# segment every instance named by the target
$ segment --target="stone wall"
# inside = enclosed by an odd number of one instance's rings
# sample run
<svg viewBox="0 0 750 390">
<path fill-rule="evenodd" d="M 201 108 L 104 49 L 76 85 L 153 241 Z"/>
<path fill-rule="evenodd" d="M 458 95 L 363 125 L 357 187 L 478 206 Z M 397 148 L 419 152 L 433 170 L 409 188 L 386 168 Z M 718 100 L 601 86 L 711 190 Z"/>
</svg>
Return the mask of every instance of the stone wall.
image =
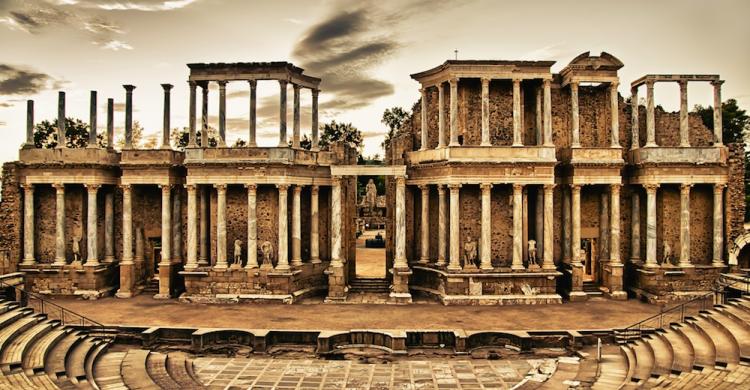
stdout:
<svg viewBox="0 0 750 390">
<path fill-rule="evenodd" d="M 729 151 L 729 157 L 728 162 L 730 179 L 725 194 L 725 228 L 727 240 L 724 247 L 729 248 L 733 245 L 734 240 L 745 232 L 744 228 L 745 214 L 745 187 L 744 183 L 745 171 L 745 155 L 744 144 L 740 143 L 733 143 L 728 145 Z"/>
<path fill-rule="evenodd" d="M 22 190 L 18 184 L 18 162 L 9 162 L 2 165 L 2 192 L 0 200 L 0 233 L 0 274 L 4 274 L 16 271 L 18 263 L 22 257 L 23 222 L 22 218 L 23 202 Z"/>
</svg>

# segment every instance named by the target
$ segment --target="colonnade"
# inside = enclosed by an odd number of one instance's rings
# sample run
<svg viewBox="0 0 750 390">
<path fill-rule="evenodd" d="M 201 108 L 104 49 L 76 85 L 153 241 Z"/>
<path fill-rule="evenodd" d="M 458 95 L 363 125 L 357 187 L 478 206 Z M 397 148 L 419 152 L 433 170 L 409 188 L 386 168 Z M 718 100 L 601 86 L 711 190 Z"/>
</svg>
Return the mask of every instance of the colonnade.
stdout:
<svg viewBox="0 0 750 390">
<path fill-rule="evenodd" d="M 620 147 L 619 132 L 619 111 L 618 82 L 613 80 L 608 82 L 608 86 L 610 105 L 610 147 L 616 148 Z M 569 85 L 571 96 L 571 147 L 578 148 L 582 146 L 580 138 L 580 125 L 579 102 L 579 81 L 571 81 Z"/>
</svg>

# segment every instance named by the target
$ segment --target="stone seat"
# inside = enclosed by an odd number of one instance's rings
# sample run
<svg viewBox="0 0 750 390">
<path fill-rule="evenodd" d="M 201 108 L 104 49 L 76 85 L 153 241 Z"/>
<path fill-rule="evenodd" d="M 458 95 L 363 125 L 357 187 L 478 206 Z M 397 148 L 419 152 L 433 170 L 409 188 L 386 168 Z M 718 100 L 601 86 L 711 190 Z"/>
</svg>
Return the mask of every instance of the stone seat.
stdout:
<svg viewBox="0 0 750 390">
<path fill-rule="evenodd" d="M 671 345 L 665 339 L 662 334 L 663 330 L 657 330 L 655 333 L 644 337 L 652 348 L 654 355 L 654 366 L 651 372 L 651 376 L 658 375 L 665 375 L 670 374 L 673 363 L 673 351 Z"/>
<path fill-rule="evenodd" d="M 47 316 L 36 314 L 31 314 L 33 315 L 24 316 L 9 324 L 0 330 L 0 356 L 4 356 L 7 350 L 17 337 L 20 337 L 24 332 L 38 323 L 44 320 Z"/>
<path fill-rule="evenodd" d="M 39 323 L 28 329 L 12 341 L 8 347 L 3 350 L 0 356 L 0 367 L 3 373 L 9 373 L 22 368 L 23 357 L 36 340 L 42 337 L 60 324 L 58 320 L 47 320 Z"/>
<path fill-rule="evenodd" d="M 10 310 L 0 315 L 0 328 L 4 328 L 8 326 L 20 318 L 33 314 L 33 310 L 26 308 L 11 308 Z"/>
<path fill-rule="evenodd" d="M 94 368 L 96 361 L 100 359 L 104 355 L 105 355 L 111 344 L 112 343 L 101 340 L 97 340 L 97 345 L 87 356 L 85 363 L 85 369 L 86 379 L 88 384 L 92 384 L 92 387 L 97 388 L 94 375 Z"/>
<path fill-rule="evenodd" d="M 637 340 L 629 345 L 634 353 L 635 360 L 635 370 L 631 377 L 632 382 L 639 383 L 643 383 L 649 379 L 655 363 L 654 353 L 650 344 L 643 340 Z"/>
<path fill-rule="evenodd" d="M 682 323 L 675 326 L 674 329 L 679 332 L 689 340 L 692 346 L 694 353 L 694 365 L 693 369 L 701 369 L 705 367 L 710 368 L 715 367 L 716 351 L 714 344 L 705 333 L 705 332 L 689 323 Z"/>
<path fill-rule="evenodd" d="M 86 361 L 91 353 L 99 346 L 99 342 L 90 338 L 86 337 L 76 344 L 66 356 L 65 367 L 67 378 L 73 383 L 83 388 L 93 388 L 93 386 L 85 386 L 88 382 L 86 374 Z"/>
<path fill-rule="evenodd" d="M 729 313 L 726 312 L 719 308 L 709 311 L 710 314 L 704 316 L 705 318 L 713 322 L 713 324 L 724 328 L 731 338 L 732 337 L 737 345 L 740 359 L 746 361 L 750 360 L 750 329 L 748 329 L 748 324 Z"/>
<path fill-rule="evenodd" d="M 689 340 L 682 334 L 670 327 L 663 335 L 665 339 L 671 346 L 673 353 L 673 360 L 671 370 L 671 374 L 677 374 L 681 372 L 691 371 L 694 364 L 694 352 Z"/>
<path fill-rule="evenodd" d="M 33 375 L 44 372 L 44 366 L 45 360 L 53 346 L 64 337 L 71 332 L 68 328 L 59 327 L 52 330 L 45 335 L 36 340 L 29 350 L 24 354 L 22 366 L 27 375 Z"/>
<path fill-rule="evenodd" d="M 123 381 L 121 373 L 121 368 L 126 352 L 112 352 L 110 351 L 101 356 L 101 358 L 97 359 L 94 365 L 94 379 L 100 390 L 126 390 L 128 389 Z"/>
<path fill-rule="evenodd" d="M 619 346 L 615 345 L 604 345 L 602 348 L 602 358 L 599 364 L 599 371 L 600 375 L 592 385 L 591 388 L 595 390 L 603 390 L 620 389 L 628 376 L 628 369 L 629 365 L 625 354 Z"/>
<path fill-rule="evenodd" d="M 66 380 L 67 376 L 65 366 L 67 356 L 75 345 L 81 341 L 81 337 L 78 332 L 71 332 L 54 345 L 45 358 L 44 367 L 46 373 L 56 382 Z"/>
<path fill-rule="evenodd" d="M 21 389 L 25 390 L 28 389 L 33 390 L 38 388 L 24 373 L 21 372 L 17 373 L 0 375 L 0 389 L 10 389 L 14 390 Z"/>
<path fill-rule="evenodd" d="M 181 352 L 172 352 L 167 355 L 167 370 L 174 381 L 178 383 L 183 390 L 196 390 L 206 388 L 197 379 L 193 371 L 193 364 L 186 354 Z"/>
<path fill-rule="evenodd" d="M 686 321 L 693 324 L 698 328 L 702 329 L 708 336 L 710 340 L 714 345 L 716 351 L 715 366 L 720 367 L 726 367 L 730 365 L 735 365 L 739 363 L 739 349 L 736 341 L 731 335 L 726 333 L 726 330 L 713 324 L 705 318 L 700 318 L 687 317 Z"/>
<path fill-rule="evenodd" d="M 162 353 L 150 352 L 147 357 L 146 363 L 146 367 L 149 375 L 153 380 L 161 389 L 172 390 L 181 390 L 181 386 L 171 377 L 167 369 L 167 355 Z"/>
<path fill-rule="evenodd" d="M 123 377 L 123 381 L 128 388 L 134 390 L 158 390 L 159 386 L 153 381 L 149 375 L 146 364 L 149 353 L 149 350 L 136 349 L 132 349 L 127 352 L 125 357 L 122 362 L 121 371 Z"/>
</svg>

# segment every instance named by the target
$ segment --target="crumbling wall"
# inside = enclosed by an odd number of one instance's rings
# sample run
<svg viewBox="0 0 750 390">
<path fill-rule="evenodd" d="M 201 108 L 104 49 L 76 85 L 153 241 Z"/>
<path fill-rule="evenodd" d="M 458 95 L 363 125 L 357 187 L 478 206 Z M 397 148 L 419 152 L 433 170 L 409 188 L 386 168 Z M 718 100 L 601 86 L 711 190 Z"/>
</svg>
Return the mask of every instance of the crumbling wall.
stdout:
<svg viewBox="0 0 750 390">
<path fill-rule="evenodd" d="M 23 203 L 22 190 L 19 185 L 18 171 L 19 167 L 17 162 L 8 162 L 3 164 L 2 169 L 2 191 L 0 203 L 0 236 L 0 274 L 15 272 L 22 256 L 22 245 Z"/>
<path fill-rule="evenodd" d="M 728 167 L 729 173 L 728 187 L 725 193 L 725 213 L 726 249 L 732 246 L 735 239 L 744 233 L 745 210 L 746 206 L 745 201 L 745 186 L 744 182 L 745 172 L 745 155 L 744 144 L 740 143 L 732 143 L 727 145 L 729 149 Z"/>
</svg>

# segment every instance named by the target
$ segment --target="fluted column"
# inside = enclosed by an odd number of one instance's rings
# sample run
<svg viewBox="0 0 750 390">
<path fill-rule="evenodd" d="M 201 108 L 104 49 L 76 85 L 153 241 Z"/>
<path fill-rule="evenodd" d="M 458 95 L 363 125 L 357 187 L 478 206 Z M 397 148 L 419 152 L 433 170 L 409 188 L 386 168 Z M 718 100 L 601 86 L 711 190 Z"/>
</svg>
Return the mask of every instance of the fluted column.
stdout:
<svg viewBox="0 0 750 390">
<path fill-rule="evenodd" d="M 311 188 L 310 221 L 310 257 L 311 263 L 316 264 L 321 263 L 319 251 L 319 186 L 314 184 Z"/>
<path fill-rule="evenodd" d="M 611 127 L 611 147 L 620 147 L 619 132 L 619 109 L 618 88 L 619 82 L 611 82 L 609 86 L 610 97 Z"/>
<path fill-rule="evenodd" d="M 280 122 L 279 135 L 279 147 L 288 147 L 287 140 L 287 81 L 283 80 L 279 80 L 280 90 L 280 105 L 279 118 Z"/>
<path fill-rule="evenodd" d="M 172 250 L 171 263 L 183 264 L 182 231 L 182 207 L 181 186 L 176 186 L 174 192 L 172 202 L 172 216 L 171 220 L 172 224 Z"/>
<path fill-rule="evenodd" d="M 199 259 L 198 261 L 199 265 L 209 265 L 209 256 L 208 252 L 209 238 L 209 233 L 210 211 L 209 207 L 210 195 L 207 187 L 198 185 L 197 189 L 199 193 L 200 224 L 199 227 Z"/>
<path fill-rule="evenodd" d="M 24 266 L 32 266 L 36 264 L 35 257 L 34 245 L 35 237 L 34 208 L 34 186 L 31 184 L 23 184 L 24 194 L 24 256 L 21 265 Z"/>
<path fill-rule="evenodd" d="M 621 184 L 612 184 L 610 187 L 610 212 L 611 214 L 609 224 L 610 222 L 610 242 L 609 257 L 611 265 L 618 265 L 622 264 L 620 253 L 620 234 L 621 230 L 620 221 L 620 202 Z"/>
<path fill-rule="evenodd" d="M 633 186 L 632 200 L 631 223 L 631 262 L 641 262 L 641 245 L 640 247 L 641 240 L 640 217 L 640 195 L 637 187 Z"/>
<path fill-rule="evenodd" d="M 544 140 L 543 142 L 544 146 L 554 146 L 552 132 L 551 95 L 551 79 L 543 79 L 543 128 L 544 126 L 543 135 Z"/>
<path fill-rule="evenodd" d="M 575 148 L 581 147 L 580 138 L 580 132 L 579 109 L 579 96 L 578 92 L 579 86 L 578 82 L 570 82 L 571 100 L 571 131 L 572 137 L 571 146 Z"/>
<path fill-rule="evenodd" d="M 406 178 L 403 176 L 396 176 L 396 190 L 395 231 L 395 251 L 394 268 L 399 269 L 408 268 L 405 246 L 406 246 L 406 225 L 405 194 L 405 184 Z"/>
<path fill-rule="evenodd" d="M 723 135 L 722 112 L 721 85 L 725 82 L 721 80 L 719 81 L 710 82 L 714 88 L 714 92 L 713 97 L 714 105 L 713 109 L 714 125 L 713 132 L 714 130 L 715 145 L 723 145 Z"/>
<path fill-rule="evenodd" d="M 610 231 L 609 224 L 610 226 L 610 206 L 609 195 L 605 189 L 600 193 L 599 228 L 599 240 L 598 244 L 599 249 L 598 254 L 600 260 L 605 261 L 609 260 L 610 239 L 609 235 Z"/>
<path fill-rule="evenodd" d="M 520 270 L 524 269 L 523 262 L 523 222 L 522 218 L 523 188 L 523 184 L 513 184 L 513 244 L 512 269 L 515 270 Z"/>
<path fill-rule="evenodd" d="M 458 137 L 458 80 L 457 78 L 453 78 L 449 80 L 450 90 L 450 111 L 449 115 L 450 127 L 450 141 L 449 146 L 459 146 Z"/>
<path fill-rule="evenodd" d="M 519 79 L 513 79 L 513 141 L 512 146 L 523 146 L 522 134 L 521 101 L 521 88 L 520 90 L 521 80 Z"/>
<path fill-rule="evenodd" d="M 121 266 L 124 265 L 133 265 L 133 252 L 132 207 L 132 187 L 129 185 L 123 185 L 122 188 L 123 199 L 122 222 L 122 240 L 123 250 Z"/>
<path fill-rule="evenodd" d="M 655 139 L 655 123 L 654 90 L 654 81 L 646 81 L 647 91 L 647 98 L 646 127 L 647 139 L 645 147 L 656 147 L 657 145 Z"/>
<path fill-rule="evenodd" d="M 482 78 L 481 83 L 482 87 L 481 94 L 481 146 L 491 146 L 489 122 L 489 89 L 490 79 L 486 78 Z"/>
<path fill-rule="evenodd" d="M 58 135 L 56 148 L 64 148 L 67 146 L 66 143 L 66 97 L 65 92 L 61 91 L 58 94 L 58 112 L 57 135 Z"/>
<path fill-rule="evenodd" d="M 341 227 L 341 182 L 342 178 L 339 176 L 332 176 L 331 201 L 331 265 L 333 267 L 342 267 L 343 263 L 341 255 L 342 246 Z M 396 234 L 395 241 L 398 242 L 398 225 L 396 225 Z"/>
<path fill-rule="evenodd" d="M 247 190 L 247 246 L 247 256 L 248 256 L 246 268 L 250 269 L 259 267 L 257 257 L 257 215 L 256 211 L 257 195 L 257 184 L 249 184 L 245 186 Z"/>
<path fill-rule="evenodd" d="M 162 143 L 162 149 L 171 149 L 170 141 L 171 113 L 171 90 L 174 86 L 170 84 L 161 84 L 164 93 L 163 112 L 163 120 Z"/>
<path fill-rule="evenodd" d="M 631 89 L 631 150 L 639 148 L 639 113 L 638 90 L 636 86 Z"/>
<path fill-rule="evenodd" d="M 561 187 L 562 205 L 562 225 L 563 229 L 562 236 L 562 250 L 563 262 L 567 264 L 572 263 L 571 238 L 571 191 L 565 186 Z"/>
<path fill-rule="evenodd" d="M 27 149 L 35 148 L 34 137 L 34 100 L 27 100 L 27 110 L 26 133 L 26 140 L 22 147 L 22 148 Z"/>
<path fill-rule="evenodd" d="M 172 211 L 171 200 L 171 185 L 161 185 L 161 232 L 161 258 L 159 266 L 168 266 L 171 264 L 172 246 L 172 222 L 171 215 Z"/>
<path fill-rule="evenodd" d="M 658 185 L 650 184 L 648 185 L 644 185 L 647 195 L 647 224 L 646 233 L 647 237 L 646 246 L 646 258 L 645 267 L 658 267 L 657 254 L 657 227 L 656 204 Z"/>
<path fill-rule="evenodd" d="M 194 269 L 198 267 L 198 225 L 197 227 L 198 211 L 197 190 L 196 185 L 191 184 L 187 186 L 187 261 L 185 267 L 186 270 Z"/>
<path fill-rule="evenodd" d="M 447 244 L 446 239 L 446 232 L 448 225 L 448 219 L 446 190 L 444 185 L 440 184 L 437 186 L 438 192 L 438 201 L 439 205 L 438 218 L 438 257 L 436 265 L 439 266 L 446 266 L 446 261 Z"/>
<path fill-rule="evenodd" d="M 114 236 L 114 187 L 112 190 L 105 193 L 105 214 L 104 231 L 105 237 L 104 241 L 105 247 L 105 252 L 104 261 L 110 263 L 115 260 L 115 255 L 114 251 L 115 247 Z"/>
<path fill-rule="evenodd" d="M 554 195 L 553 191 L 555 186 L 554 184 L 546 184 L 544 187 L 544 218 L 543 225 L 544 223 L 543 242 L 543 263 L 542 268 L 546 270 L 553 270 L 556 268 L 554 263 L 553 232 L 553 215 Z"/>
<path fill-rule="evenodd" d="M 452 184 L 448 186 L 450 193 L 450 251 L 448 269 L 454 271 L 461 270 L 460 257 L 460 240 L 459 236 L 460 232 L 460 184 Z"/>
<path fill-rule="evenodd" d="M 292 148 L 300 148 L 300 90 L 301 86 L 293 83 L 293 129 Z"/>
<path fill-rule="evenodd" d="M 491 216 L 491 194 L 492 184 L 488 183 L 484 183 L 480 185 L 481 191 L 481 235 L 480 258 L 480 269 L 490 270 L 493 268 L 491 258 L 492 260 L 492 248 L 491 231 L 492 227 Z"/>
<path fill-rule="evenodd" d="M 256 111 L 257 103 L 257 80 L 249 80 L 250 93 L 249 110 L 249 130 L 248 147 L 257 147 L 256 135 L 257 115 Z"/>
<path fill-rule="evenodd" d="M 97 222 L 98 215 L 97 200 L 97 196 L 99 185 L 93 184 L 95 185 L 86 185 L 87 193 L 87 223 L 86 227 L 87 235 L 87 259 L 85 265 L 88 266 L 95 266 L 99 265 L 98 250 L 98 226 Z"/>
<path fill-rule="evenodd" d="M 690 193 L 692 185 L 690 184 L 682 184 L 680 187 L 681 198 L 680 227 L 680 250 L 679 267 L 688 267 L 692 266 L 690 257 L 691 253 L 690 230 Z"/>
<path fill-rule="evenodd" d="M 196 98 L 196 93 L 197 83 L 194 81 L 189 81 L 189 129 L 188 148 L 193 148 L 197 146 L 196 135 L 196 111 L 197 107 Z"/>
<path fill-rule="evenodd" d="M 136 86 L 130 85 L 122 85 L 126 91 L 125 126 L 125 142 L 124 149 L 132 149 L 133 147 L 132 126 L 133 122 L 132 115 L 132 93 Z"/>
<path fill-rule="evenodd" d="M 438 144 L 437 148 L 442 148 L 446 146 L 445 139 L 445 110 L 444 106 L 445 104 L 443 83 L 442 82 L 437 85 L 438 93 Z"/>
<path fill-rule="evenodd" d="M 421 110 L 420 114 L 421 122 L 421 141 L 420 150 L 428 150 L 428 117 L 427 112 L 428 108 L 427 101 L 427 92 L 425 87 L 420 88 L 421 100 Z"/>
<path fill-rule="evenodd" d="M 278 260 L 276 268 L 278 270 L 289 270 L 290 268 L 288 257 L 288 191 L 289 185 L 285 184 L 277 184 L 278 192 Z"/>
<path fill-rule="evenodd" d="M 293 195 L 292 226 L 292 253 L 291 266 L 298 266 L 302 265 L 301 250 L 301 193 L 302 187 L 299 185 L 295 185 L 293 191 Z"/>
<path fill-rule="evenodd" d="M 420 235 L 420 245 L 421 245 L 419 262 L 425 264 L 429 262 L 429 191 L 430 193 L 429 185 L 420 185 L 419 188 L 421 192 L 421 212 Z"/>
<path fill-rule="evenodd" d="M 219 129 L 218 146 L 226 146 L 226 87 L 227 81 L 219 81 Z"/>
<path fill-rule="evenodd" d="M 87 148 L 98 148 L 97 131 L 97 91 L 90 91 L 90 111 L 89 132 L 89 136 Z"/>
<path fill-rule="evenodd" d="M 572 221 L 571 238 L 572 264 L 581 265 L 583 260 L 580 255 L 581 245 L 580 206 L 581 186 L 576 184 L 570 185 L 571 191 L 571 217 Z"/>
<path fill-rule="evenodd" d="M 217 198 L 216 245 L 217 245 L 216 252 L 216 263 L 214 267 L 216 269 L 226 269 L 228 265 L 227 256 L 226 213 L 226 197 L 227 185 L 223 184 L 219 184 L 214 186 L 217 192 Z"/>
<path fill-rule="evenodd" d="M 52 185 L 56 192 L 56 227 L 55 250 L 55 259 L 53 265 L 61 266 L 66 264 L 65 214 L 65 186 L 61 183 L 57 183 Z"/>
<path fill-rule="evenodd" d="M 538 258 L 542 259 L 544 248 L 544 242 L 543 238 L 544 232 L 544 195 L 543 186 L 539 186 L 536 191 L 535 210 L 535 226 L 534 239 L 536 242 Z M 525 206 L 528 208 L 528 205 Z"/>
<path fill-rule="evenodd" d="M 712 265 L 716 267 L 724 267 L 723 254 L 723 192 L 726 185 L 724 184 L 715 184 L 713 188 L 713 256 Z"/>
<path fill-rule="evenodd" d="M 319 130 L 318 117 L 318 96 L 320 91 L 317 89 L 311 89 L 312 98 L 311 107 L 312 111 L 311 126 L 312 137 L 311 144 L 311 150 L 315 151 L 319 150 L 319 139 L 318 134 Z"/>
<path fill-rule="evenodd" d="M 208 134 L 208 105 L 209 93 L 208 82 L 205 81 L 200 83 L 201 90 L 202 94 L 202 105 L 201 114 L 202 118 L 201 137 L 201 141 L 200 143 L 203 148 L 209 147 Z"/>
<path fill-rule="evenodd" d="M 679 82 L 680 92 L 680 147 L 690 147 L 689 132 L 688 105 L 688 83 L 686 80 L 682 80 Z"/>
</svg>

